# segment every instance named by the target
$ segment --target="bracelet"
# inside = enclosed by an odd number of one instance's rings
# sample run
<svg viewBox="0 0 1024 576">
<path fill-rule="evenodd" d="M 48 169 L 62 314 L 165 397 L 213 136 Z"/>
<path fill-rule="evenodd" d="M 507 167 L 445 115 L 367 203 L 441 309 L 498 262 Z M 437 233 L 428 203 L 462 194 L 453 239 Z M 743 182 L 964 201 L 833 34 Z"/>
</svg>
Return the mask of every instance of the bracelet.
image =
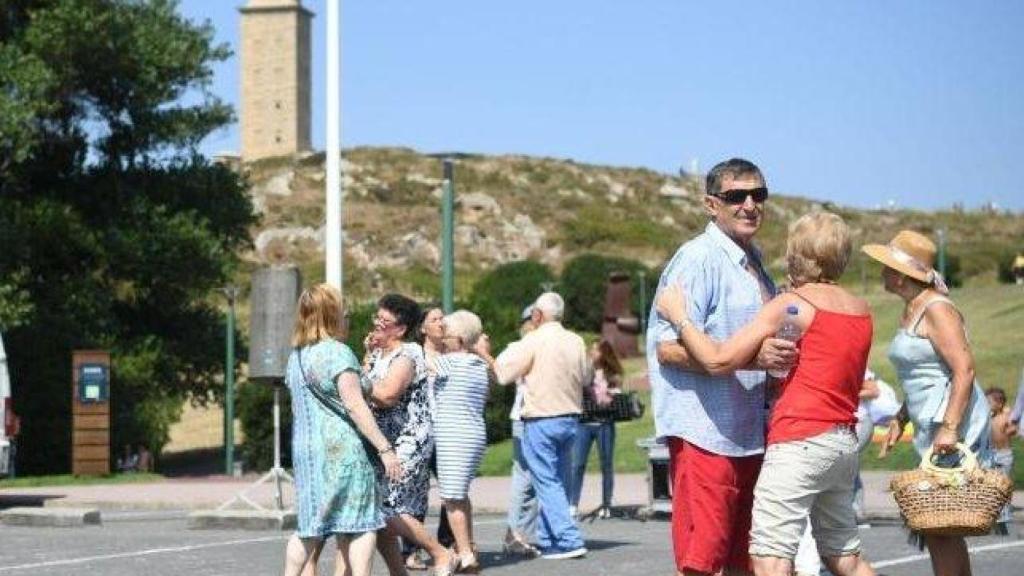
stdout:
<svg viewBox="0 0 1024 576">
<path fill-rule="evenodd" d="M 947 421 L 943 421 L 940 426 L 941 427 L 953 432 L 958 432 L 959 425 Z"/>
<path fill-rule="evenodd" d="M 392 446 L 388 446 L 388 447 L 384 449 L 378 450 L 378 455 L 383 455 L 390 452 L 394 452 L 394 447 Z"/>
<path fill-rule="evenodd" d="M 690 326 L 692 323 L 689 318 L 684 318 L 680 323 L 676 325 L 676 328 L 681 338 L 682 334 L 686 327 Z"/>
</svg>

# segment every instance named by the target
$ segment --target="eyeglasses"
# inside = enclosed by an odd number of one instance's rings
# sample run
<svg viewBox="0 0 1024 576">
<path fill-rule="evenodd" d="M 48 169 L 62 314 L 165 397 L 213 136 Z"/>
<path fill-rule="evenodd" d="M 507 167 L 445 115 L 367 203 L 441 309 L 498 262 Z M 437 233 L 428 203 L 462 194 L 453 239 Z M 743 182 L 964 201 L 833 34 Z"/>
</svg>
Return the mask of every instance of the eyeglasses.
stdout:
<svg viewBox="0 0 1024 576">
<path fill-rule="evenodd" d="M 386 318 L 378 314 L 373 319 L 374 326 L 378 329 L 382 330 L 398 324 L 397 320 Z"/>
<path fill-rule="evenodd" d="M 749 195 L 755 203 L 764 203 L 768 196 L 768 189 L 764 187 L 750 189 L 732 189 L 716 193 L 709 194 L 728 204 L 733 205 L 738 205 L 744 203 Z"/>
</svg>

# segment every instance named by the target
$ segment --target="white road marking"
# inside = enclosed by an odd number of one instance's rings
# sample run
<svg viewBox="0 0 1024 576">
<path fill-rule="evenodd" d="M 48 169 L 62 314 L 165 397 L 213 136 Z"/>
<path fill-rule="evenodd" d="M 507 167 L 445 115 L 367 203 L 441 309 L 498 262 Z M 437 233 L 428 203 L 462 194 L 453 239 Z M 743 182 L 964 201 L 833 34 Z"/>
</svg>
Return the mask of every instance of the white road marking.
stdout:
<svg viewBox="0 0 1024 576">
<path fill-rule="evenodd" d="M 275 535 L 277 536 L 227 541 L 184 546 L 152 549 L 121 553 L 51 561 L 28 564 L 5 566 L 0 566 L 0 572 L 6 572 L 63 566 L 85 564 L 94 562 L 171 553 L 183 552 L 244 544 L 284 540 L 290 535 Z"/>
<path fill-rule="evenodd" d="M 929 554 L 918 554 L 915 555 L 877 562 L 871 562 L 872 568 L 882 568 L 886 567 L 906 564 L 929 559 Z M 1024 541 L 1009 542 L 972 547 L 968 548 L 969 553 L 973 554 L 1012 548 L 1024 546 Z"/>
</svg>

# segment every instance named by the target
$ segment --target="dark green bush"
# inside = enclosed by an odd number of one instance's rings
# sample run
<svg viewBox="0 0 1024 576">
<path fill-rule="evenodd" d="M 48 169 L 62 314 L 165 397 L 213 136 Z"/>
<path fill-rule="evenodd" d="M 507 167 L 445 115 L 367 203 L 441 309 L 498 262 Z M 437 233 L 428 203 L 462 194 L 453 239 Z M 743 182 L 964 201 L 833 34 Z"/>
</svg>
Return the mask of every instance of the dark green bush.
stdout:
<svg viewBox="0 0 1024 576">
<path fill-rule="evenodd" d="M 246 382 L 238 388 L 237 409 L 244 434 L 244 441 L 240 451 L 247 470 L 267 471 L 273 464 L 273 386 L 251 382 Z M 291 446 L 292 418 L 290 396 L 287 387 L 282 387 L 280 396 L 281 418 L 281 454 L 282 466 L 286 468 L 291 467 Z"/>
<path fill-rule="evenodd" d="M 624 258 L 611 257 L 595 254 L 585 254 L 574 258 L 567 263 L 562 273 L 560 287 L 566 303 L 565 324 L 578 331 L 599 332 L 602 325 L 608 275 L 613 272 L 625 272 L 631 276 L 632 312 L 639 317 L 642 317 L 641 308 L 640 273 L 643 272 L 647 286 L 646 294 L 648 301 L 645 305 L 650 306 L 650 299 L 658 280 L 657 275 L 640 262 Z"/>
<path fill-rule="evenodd" d="M 475 285 L 467 303 L 468 308 L 481 317 L 485 331 L 490 337 L 493 349 L 499 351 L 510 342 L 518 339 L 518 327 L 522 309 L 531 303 L 548 287 L 555 288 L 555 277 L 548 267 L 538 262 L 527 260 L 500 265 L 480 278 Z"/>
</svg>

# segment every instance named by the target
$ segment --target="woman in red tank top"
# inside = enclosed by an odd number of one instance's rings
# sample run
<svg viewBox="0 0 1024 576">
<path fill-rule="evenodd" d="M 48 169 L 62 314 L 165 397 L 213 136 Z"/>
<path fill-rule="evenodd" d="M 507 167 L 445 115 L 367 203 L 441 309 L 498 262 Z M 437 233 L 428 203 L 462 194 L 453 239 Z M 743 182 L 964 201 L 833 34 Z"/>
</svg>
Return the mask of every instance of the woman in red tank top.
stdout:
<svg viewBox="0 0 1024 576">
<path fill-rule="evenodd" d="M 678 285 L 665 290 L 655 303 L 660 314 L 676 326 L 692 366 L 716 375 L 750 367 L 763 342 L 779 334 L 784 324 L 797 328 L 799 356 L 796 364 L 780 381 L 781 391 L 770 418 L 765 459 L 755 490 L 750 549 L 755 575 L 792 574 L 794 557 L 809 517 L 820 555 L 836 576 L 875 574 L 862 556 L 853 503 L 858 457 L 855 414 L 872 338 L 872 321 L 867 304 L 836 284 L 846 266 L 851 250 L 848 227 L 839 216 L 822 211 L 803 216 L 791 225 L 787 245 L 788 276 L 794 289 L 766 303 L 754 320 L 724 342 L 715 342 L 690 321 L 684 289 Z"/>
</svg>

